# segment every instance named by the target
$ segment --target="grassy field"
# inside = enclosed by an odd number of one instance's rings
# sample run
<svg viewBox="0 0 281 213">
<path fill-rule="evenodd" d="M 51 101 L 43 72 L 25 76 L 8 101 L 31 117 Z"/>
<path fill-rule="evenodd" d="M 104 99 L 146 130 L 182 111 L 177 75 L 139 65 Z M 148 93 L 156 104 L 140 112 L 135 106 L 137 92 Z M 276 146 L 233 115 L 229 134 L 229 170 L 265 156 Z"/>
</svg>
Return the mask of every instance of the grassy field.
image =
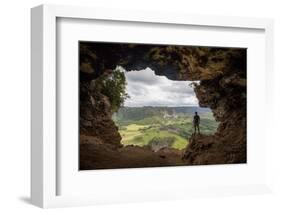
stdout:
<svg viewBox="0 0 281 213">
<path fill-rule="evenodd" d="M 162 130 L 158 130 L 160 126 L 156 125 L 155 126 L 143 125 L 135 124 L 131 124 L 125 127 L 127 129 L 123 130 L 119 130 L 122 137 L 122 143 L 125 145 L 136 145 L 141 146 L 148 145 L 149 141 L 151 141 L 154 137 L 158 137 L 162 138 L 167 137 L 175 137 L 175 141 L 172 146 L 172 147 L 177 149 L 181 149 L 185 148 L 188 142 L 188 140 L 187 139 L 180 136 L 175 133 L 167 131 Z"/>
</svg>

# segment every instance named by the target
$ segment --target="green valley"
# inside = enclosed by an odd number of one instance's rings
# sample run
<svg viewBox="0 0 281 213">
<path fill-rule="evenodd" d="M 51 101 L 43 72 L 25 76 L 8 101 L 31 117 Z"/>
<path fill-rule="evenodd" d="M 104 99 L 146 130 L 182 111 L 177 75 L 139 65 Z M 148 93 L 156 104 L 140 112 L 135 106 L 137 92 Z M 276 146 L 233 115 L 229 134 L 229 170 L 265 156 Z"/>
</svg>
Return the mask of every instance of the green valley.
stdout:
<svg viewBox="0 0 281 213">
<path fill-rule="evenodd" d="M 155 152 L 165 147 L 169 147 L 181 150 L 185 148 L 188 144 L 188 138 L 193 134 L 193 127 L 192 123 L 194 112 L 197 111 L 201 118 L 200 127 L 201 133 L 205 135 L 213 134 L 216 131 L 218 124 L 215 120 L 210 110 L 206 108 L 194 107 L 152 107 L 122 107 L 118 112 L 113 115 L 113 119 L 117 125 L 122 139 L 121 143 L 126 146 L 128 145 L 143 146 L 150 146 Z"/>
</svg>

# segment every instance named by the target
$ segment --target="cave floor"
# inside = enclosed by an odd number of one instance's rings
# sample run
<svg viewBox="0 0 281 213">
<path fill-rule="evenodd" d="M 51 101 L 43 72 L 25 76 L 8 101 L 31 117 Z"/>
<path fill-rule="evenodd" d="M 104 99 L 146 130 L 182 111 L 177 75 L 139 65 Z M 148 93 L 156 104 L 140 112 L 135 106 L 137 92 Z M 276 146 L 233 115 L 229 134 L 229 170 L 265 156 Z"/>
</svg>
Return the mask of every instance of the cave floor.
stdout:
<svg viewBox="0 0 281 213">
<path fill-rule="evenodd" d="M 187 163 L 182 160 L 184 150 L 178 150 L 170 148 L 166 148 L 162 149 L 157 152 L 153 152 L 150 148 L 146 147 L 132 146 L 128 146 L 117 148 L 109 144 L 104 144 L 93 141 L 87 142 L 86 143 L 80 140 L 80 170 L 108 169 L 125 168 L 134 168 L 151 167 L 174 166 L 178 166 L 187 165 Z"/>
</svg>

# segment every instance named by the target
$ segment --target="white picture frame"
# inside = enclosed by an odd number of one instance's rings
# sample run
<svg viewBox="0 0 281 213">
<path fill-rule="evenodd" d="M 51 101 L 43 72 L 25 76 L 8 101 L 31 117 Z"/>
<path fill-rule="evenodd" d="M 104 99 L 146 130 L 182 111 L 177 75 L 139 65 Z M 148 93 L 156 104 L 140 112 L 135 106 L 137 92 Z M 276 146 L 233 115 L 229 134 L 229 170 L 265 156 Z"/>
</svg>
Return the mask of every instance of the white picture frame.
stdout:
<svg viewBox="0 0 281 213">
<path fill-rule="evenodd" d="M 31 48 L 32 60 L 32 101 L 31 105 L 32 116 L 31 121 L 32 125 L 31 129 L 32 133 L 31 150 L 31 200 L 33 204 L 44 208 L 51 207 L 55 207 L 100 204 L 98 203 L 135 202 L 144 200 L 144 196 L 137 194 L 133 195 L 129 194 L 121 196 L 115 193 L 106 195 L 100 197 L 87 195 L 72 196 L 62 195 L 58 195 L 58 175 L 60 168 L 57 161 L 58 157 L 57 144 L 57 89 L 59 82 L 56 75 L 57 65 L 57 56 L 56 52 L 57 48 L 57 22 L 58 18 L 71 19 L 103 20 L 123 22 L 150 23 L 165 25 L 170 26 L 175 25 L 208 27 L 215 28 L 225 28 L 231 31 L 233 29 L 254 29 L 264 31 L 265 39 L 265 66 L 264 73 L 266 76 L 266 86 L 263 91 L 266 95 L 266 103 L 269 108 L 273 106 L 270 92 L 272 88 L 273 68 L 273 21 L 269 19 L 246 18 L 236 17 L 226 17 L 165 13 L 158 13 L 147 11 L 127 11 L 108 9 L 66 6 L 42 5 L 31 9 L 31 38 L 32 44 Z M 176 188 L 168 190 L 178 195 L 174 196 L 166 195 L 167 191 L 163 191 L 159 190 L 150 196 L 145 200 L 158 200 L 173 199 L 203 196 L 225 195 L 262 193 L 271 191 L 271 184 L 270 161 L 267 161 L 263 171 L 267 177 L 257 184 L 223 185 L 219 187 L 200 187 L 199 183 L 195 183 L 193 188 L 188 190 Z M 268 148 L 270 139 L 266 131 L 263 133 Z M 269 153 L 264 150 L 264 155 L 269 157 Z M 156 193 L 160 196 L 155 197 Z M 110 175 L 110 171 L 106 174 Z"/>
</svg>

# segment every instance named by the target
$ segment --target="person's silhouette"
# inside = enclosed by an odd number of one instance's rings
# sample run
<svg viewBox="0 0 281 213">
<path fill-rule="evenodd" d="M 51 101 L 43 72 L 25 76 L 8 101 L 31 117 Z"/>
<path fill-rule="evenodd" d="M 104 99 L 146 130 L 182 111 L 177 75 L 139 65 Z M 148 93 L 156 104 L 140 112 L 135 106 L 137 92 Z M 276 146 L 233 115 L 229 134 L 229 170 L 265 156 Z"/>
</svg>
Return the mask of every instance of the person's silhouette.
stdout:
<svg viewBox="0 0 281 213">
<path fill-rule="evenodd" d="M 193 118 L 194 133 L 196 134 L 197 131 L 199 135 L 200 133 L 200 117 L 196 111 L 195 114 Z"/>
</svg>

